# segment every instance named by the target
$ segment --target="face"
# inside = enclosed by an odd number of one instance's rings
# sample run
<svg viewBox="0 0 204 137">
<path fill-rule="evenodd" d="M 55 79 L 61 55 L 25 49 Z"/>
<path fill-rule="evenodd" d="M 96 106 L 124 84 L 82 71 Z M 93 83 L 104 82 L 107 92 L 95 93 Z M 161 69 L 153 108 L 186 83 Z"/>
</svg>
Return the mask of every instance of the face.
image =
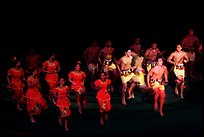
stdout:
<svg viewBox="0 0 204 137">
<path fill-rule="evenodd" d="M 182 49 L 181 45 L 179 43 L 176 47 L 177 51 L 181 51 Z"/>
<path fill-rule="evenodd" d="M 50 60 L 54 60 L 56 56 L 57 55 L 53 54 L 50 56 Z"/>
<path fill-rule="evenodd" d="M 37 70 L 34 70 L 33 72 L 33 76 L 36 76 L 37 74 Z"/>
<path fill-rule="evenodd" d="M 21 62 L 19 60 L 16 64 L 16 67 L 20 67 L 21 66 Z"/>
<path fill-rule="evenodd" d="M 136 38 L 135 43 L 140 43 L 140 38 Z"/>
<path fill-rule="evenodd" d="M 65 81 L 64 78 L 61 78 L 60 81 L 60 85 L 64 85 Z"/>
<path fill-rule="evenodd" d="M 159 58 L 158 61 L 158 65 L 162 65 L 163 63 L 163 62 L 162 58 Z"/>
<path fill-rule="evenodd" d="M 105 79 L 106 75 L 103 73 L 101 73 L 100 77 L 103 81 Z"/>
<path fill-rule="evenodd" d="M 193 35 L 193 30 L 191 28 L 189 31 L 189 35 Z"/>
<path fill-rule="evenodd" d="M 106 42 L 106 45 L 110 47 L 111 45 L 112 47 L 112 42 L 110 40 Z"/>
<path fill-rule="evenodd" d="M 128 50 L 126 53 L 126 54 L 128 57 L 131 56 L 132 53 L 131 50 Z"/>
<path fill-rule="evenodd" d="M 153 49 L 157 48 L 157 44 L 155 43 L 153 43 L 152 46 Z"/>
<path fill-rule="evenodd" d="M 75 70 L 79 71 L 80 69 L 80 65 L 78 63 L 75 67 Z"/>
</svg>

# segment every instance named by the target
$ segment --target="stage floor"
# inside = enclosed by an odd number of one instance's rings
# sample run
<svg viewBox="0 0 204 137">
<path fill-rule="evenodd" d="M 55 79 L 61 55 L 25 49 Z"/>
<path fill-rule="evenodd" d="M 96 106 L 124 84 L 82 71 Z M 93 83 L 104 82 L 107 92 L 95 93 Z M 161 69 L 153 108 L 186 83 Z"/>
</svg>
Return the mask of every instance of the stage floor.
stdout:
<svg viewBox="0 0 204 137">
<path fill-rule="evenodd" d="M 103 127 L 101 126 L 99 120 L 99 115 L 100 117 L 97 101 L 95 97 L 96 93 L 95 91 L 87 91 L 87 97 L 88 105 L 81 116 L 78 112 L 77 106 L 74 94 L 72 93 L 70 98 L 72 103 L 71 110 L 72 114 L 69 120 L 69 126 L 70 130 L 68 132 L 63 129 L 63 127 L 58 124 L 58 108 L 51 102 L 47 100 L 48 105 L 48 109 L 40 115 L 37 119 L 37 123 L 34 124 L 30 122 L 24 106 L 24 110 L 20 112 L 16 110 L 15 103 L 12 103 L 10 99 L 7 95 L 10 94 L 1 94 L 0 111 L 0 120 L 1 134 L 6 135 L 70 135 L 139 135 L 174 135 L 201 136 L 203 132 L 202 131 L 202 100 L 201 102 L 202 94 L 201 96 L 202 80 L 187 80 L 186 83 L 185 95 L 185 99 L 181 100 L 179 97 L 174 94 L 173 89 L 173 82 L 169 82 L 169 85 L 166 86 L 166 103 L 164 107 L 164 117 L 161 117 L 158 112 L 153 111 L 153 101 L 151 96 L 147 101 L 142 99 L 142 94 L 135 90 L 135 98 L 127 101 L 127 105 L 125 106 L 121 104 L 121 93 L 116 91 L 111 94 L 112 100 L 111 99 L 112 107 L 108 120 Z M 2 91 L 2 93 L 8 92 L 10 91 Z"/>
</svg>

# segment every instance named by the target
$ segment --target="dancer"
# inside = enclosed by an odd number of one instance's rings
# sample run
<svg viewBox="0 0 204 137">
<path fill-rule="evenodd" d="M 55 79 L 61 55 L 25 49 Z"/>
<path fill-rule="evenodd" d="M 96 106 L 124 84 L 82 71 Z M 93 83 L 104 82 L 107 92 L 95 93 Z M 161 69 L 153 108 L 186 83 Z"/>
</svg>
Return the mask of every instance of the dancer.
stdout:
<svg viewBox="0 0 204 137">
<path fill-rule="evenodd" d="M 65 81 L 64 78 L 61 78 L 59 82 L 59 86 L 54 90 L 55 95 L 57 99 L 57 101 L 53 100 L 54 104 L 56 104 L 56 106 L 58 106 L 60 112 L 59 119 L 59 123 L 61 126 L 64 122 L 64 127 L 67 132 L 69 130 L 68 125 L 68 118 L 69 118 L 71 114 L 71 110 L 70 109 L 71 103 L 69 99 L 69 90 L 70 90 L 69 86 L 65 85 Z"/>
<path fill-rule="evenodd" d="M 163 65 L 163 61 L 162 58 L 158 58 L 158 65 L 154 67 L 148 72 L 147 77 L 147 85 L 149 89 L 151 87 L 154 91 L 154 109 L 155 111 L 159 111 L 160 115 L 164 117 L 163 108 L 165 102 L 165 98 L 166 96 L 164 82 L 167 83 L 168 81 L 168 72 L 167 67 Z M 151 77 L 151 82 L 150 79 L 150 75 Z M 164 80 L 163 82 L 163 78 L 164 76 Z"/>
<path fill-rule="evenodd" d="M 175 90 L 175 94 L 178 95 L 179 95 L 179 91 L 178 88 L 180 85 L 180 98 L 183 99 L 184 97 L 183 93 L 185 85 L 184 87 L 185 70 L 184 67 L 184 63 L 186 63 L 190 60 L 189 59 L 186 53 L 187 52 L 182 51 L 182 46 L 179 44 L 177 44 L 176 49 L 177 50 L 172 53 L 171 53 L 167 60 L 167 62 L 168 62 L 174 65 L 171 70 L 173 70 L 177 78 L 175 81 L 176 83 Z"/>
<path fill-rule="evenodd" d="M 41 111 L 47 109 L 47 104 L 45 100 L 42 96 L 42 95 L 38 89 L 40 88 L 39 82 L 38 71 L 36 67 L 35 71 L 34 69 L 32 73 L 27 79 L 28 89 L 25 95 L 26 99 L 27 109 L 28 114 L 29 114 L 30 120 L 33 124 L 34 123 L 37 121 L 34 118 L 34 116 L 40 115 Z"/>
<path fill-rule="evenodd" d="M 12 97 L 12 101 L 16 100 L 17 102 L 17 108 L 18 110 L 22 110 L 21 106 L 23 102 L 22 102 L 24 98 L 24 92 L 23 92 L 25 85 L 24 83 L 25 79 L 24 74 L 24 70 L 22 69 L 20 60 L 18 60 L 15 56 L 12 60 L 14 64 L 14 66 L 10 68 L 9 69 L 7 73 L 7 80 L 9 85 L 7 86 L 14 91 L 14 93 Z"/>
<path fill-rule="evenodd" d="M 68 79 L 70 83 L 71 81 L 71 89 L 74 90 L 75 94 L 76 94 L 76 98 L 79 110 L 79 113 L 82 114 L 82 108 L 85 108 L 86 106 L 87 100 L 86 102 L 85 93 L 85 88 L 84 84 L 86 76 L 86 73 L 85 72 L 81 70 L 81 62 L 79 61 L 76 63 L 75 70 L 68 73 Z"/>
<path fill-rule="evenodd" d="M 105 72 L 101 72 L 100 74 L 100 78 L 94 82 L 95 88 L 96 89 L 98 90 L 96 97 L 98 100 L 98 102 L 100 110 L 100 124 L 103 125 L 104 125 L 104 121 L 107 121 L 108 119 L 108 113 L 110 112 L 111 106 L 111 101 L 110 103 L 111 98 L 109 92 L 110 92 L 110 88 L 111 80 L 106 78 L 107 77 Z"/>
</svg>

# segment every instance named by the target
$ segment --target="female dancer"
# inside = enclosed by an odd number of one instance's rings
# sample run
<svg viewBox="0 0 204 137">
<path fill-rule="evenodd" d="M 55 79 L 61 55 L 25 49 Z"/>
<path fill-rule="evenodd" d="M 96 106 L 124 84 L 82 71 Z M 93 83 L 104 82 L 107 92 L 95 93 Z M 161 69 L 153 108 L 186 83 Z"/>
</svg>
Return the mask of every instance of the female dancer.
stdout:
<svg viewBox="0 0 204 137">
<path fill-rule="evenodd" d="M 66 84 L 65 86 L 65 82 L 64 78 L 61 78 L 60 81 L 59 85 L 54 91 L 57 96 L 55 97 L 57 97 L 57 101 L 53 100 L 54 104 L 56 104 L 56 107 L 57 105 L 60 111 L 59 120 L 59 124 L 62 125 L 64 121 L 64 127 L 67 132 L 69 130 L 68 125 L 68 118 L 71 114 L 70 105 L 71 105 L 68 95 L 69 97 L 69 93 L 68 93 L 70 89 Z"/>
<path fill-rule="evenodd" d="M 108 121 L 108 113 L 110 112 L 111 106 L 110 100 L 111 98 L 109 93 L 110 89 L 111 80 L 110 79 L 106 79 L 106 77 L 107 77 L 105 72 L 101 72 L 100 75 L 100 79 L 96 80 L 94 83 L 96 89 L 98 89 L 98 91 L 96 97 L 98 100 L 98 102 L 100 110 L 100 124 L 103 125 L 104 125 L 104 120 Z"/>
</svg>

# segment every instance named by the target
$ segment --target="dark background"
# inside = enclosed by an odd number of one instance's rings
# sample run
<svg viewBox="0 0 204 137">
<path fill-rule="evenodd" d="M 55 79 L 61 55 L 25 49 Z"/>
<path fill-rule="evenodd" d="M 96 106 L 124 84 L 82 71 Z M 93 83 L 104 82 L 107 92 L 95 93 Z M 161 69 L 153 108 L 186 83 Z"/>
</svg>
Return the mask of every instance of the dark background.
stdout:
<svg viewBox="0 0 204 137">
<path fill-rule="evenodd" d="M 193 28 L 195 33 L 203 43 L 204 30 L 203 32 L 203 19 L 202 10 L 196 1 L 192 1 L 187 7 L 184 3 L 180 5 L 177 3 L 160 3 L 148 2 L 142 5 L 136 1 L 130 4 L 116 2 L 112 4 L 108 3 L 98 3 L 93 5 L 79 2 L 73 6 L 72 4 L 49 5 L 50 3 L 45 4 L 39 3 L 10 3 L 6 5 L 2 4 L 1 29 L 1 38 L 2 42 L 0 48 L 0 59 L 1 63 L 0 67 L 1 83 L 6 84 L 6 72 L 10 66 L 12 56 L 17 56 L 23 61 L 30 45 L 36 48 L 42 56 L 42 60 L 48 60 L 48 53 L 53 51 L 57 53 L 57 58 L 61 64 L 62 70 L 64 75 L 73 68 L 73 64 L 77 59 L 81 59 L 82 53 L 87 46 L 94 40 L 98 40 L 100 47 L 104 46 L 104 40 L 109 39 L 113 39 L 113 47 L 115 47 L 117 60 L 133 42 L 137 36 L 141 37 L 142 46 L 147 49 L 153 41 L 158 43 L 158 47 L 162 50 L 167 50 L 167 57 L 171 51 L 175 50 L 176 43 L 177 45 L 187 33 L 189 28 Z M 117 114 L 122 113 L 119 102 L 114 103 L 119 106 L 120 110 L 114 110 L 112 114 L 112 120 L 107 129 L 113 129 L 115 122 L 119 130 L 114 130 L 113 134 L 119 131 L 127 135 L 124 131 L 129 131 L 128 126 L 124 130 L 123 125 L 118 124 L 117 121 L 121 120 L 126 123 L 132 125 L 136 123 L 139 134 L 158 134 L 163 132 L 166 135 L 174 134 L 188 135 L 193 136 L 202 133 L 201 126 L 202 128 L 202 105 L 196 101 L 199 96 L 199 102 L 201 93 L 198 89 L 202 89 L 202 82 L 189 82 L 191 91 L 189 97 L 185 103 L 176 98 L 175 102 L 171 103 L 172 99 L 169 97 L 169 104 L 164 110 L 168 112 L 165 119 L 160 120 L 160 117 L 152 111 L 152 103 L 148 107 L 143 109 L 135 107 L 134 104 L 128 106 L 128 109 L 132 107 L 140 111 L 126 111 L 120 115 Z M 20 129 L 20 135 L 25 130 L 34 133 L 37 128 L 37 134 L 41 132 L 45 134 L 61 133 L 61 126 L 56 130 L 55 126 L 46 126 L 57 113 L 50 113 L 50 110 L 41 117 L 46 121 L 43 125 L 44 121 L 35 126 L 24 124 L 27 119 L 25 118 L 26 114 L 22 115 L 15 112 L 15 109 L 10 109 L 11 104 L 0 103 L 3 107 L 2 111 L 5 112 L 1 116 L 3 129 L 9 127 L 5 134 Z M 77 111 L 75 108 L 71 127 L 74 131 L 70 132 L 76 134 L 80 134 L 78 129 L 87 130 L 85 127 L 87 123 L 91 123 L 93 126 L 89 128 L 88 133 L 94 128 L 96 133 L 101 133 L 105 131 L 108 135 L 109 130 L 99 128 L 97 122 L 98 118 L 96 114 L 98 110 L 88 109 L 85 118 L 78 119 Z M 128 123 L 131 115 L 135 121 Z M 139 115 L 142 117 L 140 121 L 134 118 Z M 154 133 L 160 128 L 162 128 L 159 133 Z M 11 128 L 8 122 L 13 122 Z M 82 123 L 81 127 L 75 128 Z M 7 117 L 11 117 L 7 122 Z M 59 125 L 56 120 L 55 125 Z M 134 134 L 132 130 L 129 134 Z M 93 98 L 95 94 L 90 96 Z M 146 122 L 142 121 L 146 118 Z M 14 132 L 12 134 L 18 134 Z M 23 118 L 24 122 L 21 121 Z"/>
<path fill-rule="evenodd" d="M 193 28 L 195 33 L 203 43 L 204 30 L 203 32 L 202 9 L 199 3 L 183 3 L 183 4 L 163 2 L 158 3 L 154 2 L 147 2 L 123 3 L 117 2 L 109 3 L 93 3 L 81 2 L 74 4 L 70 3 L 66 4 L 62 3 L 60 5 L 53 3 L 41 4 L 43 3 L 22 3 L 23 5 L 20 3 L 12 3 L 4 5 L 2 17 L 2 44 L 0 48 L 0 60 L 4 65 L 3 69 L 7 69 L 10 65 L 11 57 L 16 56 L 22 60 L 24 60 L 30 46 L 35 47 L 42 56 L 42 60 L 47 60 L 50 52 L 57 52 L 57 58 L 65 67 L 62 69 L 71 69 L 75 61 L 79 59 L 82 60 L 82 54 L 85 48 L 89 46 L 95 39 L 99 42 L 99 46 L 103 48 L 105 39 L 112 39 L 116 58 L 119 59 L 133 42 L 136 37 L 141 37 L 141 42 L 145 51 L 152 42 L 157 42 L 158 46 L 161 51 L 166 50 L 166 57 L 174 50 L 177 43 L 181 42 L 182 38 L 187 34 L 189 28 Z"/>
</svg>

